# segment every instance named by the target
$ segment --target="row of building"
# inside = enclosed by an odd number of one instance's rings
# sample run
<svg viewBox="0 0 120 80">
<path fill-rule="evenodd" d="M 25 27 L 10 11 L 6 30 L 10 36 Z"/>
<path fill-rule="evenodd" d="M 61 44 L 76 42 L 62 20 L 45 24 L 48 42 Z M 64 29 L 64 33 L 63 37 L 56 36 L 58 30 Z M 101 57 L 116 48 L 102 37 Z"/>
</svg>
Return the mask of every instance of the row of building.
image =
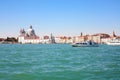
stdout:
<svg viewBox="0 0 120 80">
<path fill-rule="evenodd" d="M 63 36 L 59 36 L 55 37 L 51 34 L 50 36 L 46 36 L 40 37 L 36 35 L 34 30 L 31 25 L 30 28 L 26 31 L 23 29 L 20 30 L 20 34 L 18 38 L 18 42 L 22 44 L 37 44 L 41 43 L 45 44 L 46 42 L 46 44 L 53 43 L 71 43 L 80 42 L 92 40 L 97 43 L 105 43 L 110 39 L 115 37 L 120 38 L 120 37 L 117 37 L 113 31 L 113 35 L 111 36 L 107 34 L 103 33 L 96 34 L 92 35 L 83 35 L 82 33 L 78 36 L 69 37 Z"/>
</svg>

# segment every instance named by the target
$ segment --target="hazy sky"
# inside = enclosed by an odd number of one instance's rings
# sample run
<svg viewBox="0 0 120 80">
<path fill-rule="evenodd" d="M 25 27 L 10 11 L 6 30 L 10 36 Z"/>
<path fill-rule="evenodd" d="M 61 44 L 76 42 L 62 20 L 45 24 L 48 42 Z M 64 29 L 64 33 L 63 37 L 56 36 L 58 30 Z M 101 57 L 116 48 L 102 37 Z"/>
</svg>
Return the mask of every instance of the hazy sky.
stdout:
<svg viewBox="0 0 120 80">
<path fill-rule="evenodd" d="M 72 36 L 74 35 L 77 36 L 81 33 L 79 32 L 83 32 L 83 34 L 103 33 L 106 33 L 111 34 L 113 30 L 119 35 L 120 35 L 120 0 L 0 0 L 0 37 L 4 37 L 11 36 L 17 37 L 19 35 L 19 31 L 22 27 L 23 28 L 26 30 L 28 29 L 30 25 L 32 25 L 37 35 L 41 36 L 46 35 L 50 35 L 50 33 L 53 33 L 53 35 L 57 36 L 61 35 Z"/>
</svg>

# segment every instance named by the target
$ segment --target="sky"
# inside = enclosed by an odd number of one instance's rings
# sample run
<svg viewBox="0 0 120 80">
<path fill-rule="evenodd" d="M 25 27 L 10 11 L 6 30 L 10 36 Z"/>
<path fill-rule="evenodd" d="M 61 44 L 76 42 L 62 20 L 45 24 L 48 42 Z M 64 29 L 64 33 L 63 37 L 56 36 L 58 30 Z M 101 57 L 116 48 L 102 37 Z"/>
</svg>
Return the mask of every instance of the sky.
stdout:
<svg viewBox="0 0 120 80">
<path fill-rule="evenodd" d="M 39 36 L 50 35 L 51 33 L 55 36 L 63 36 L 61 35 L 68 36 L 79 36 L 82 31 L 84 35 L 87 34 L 105 33 L 112 34 L 112 33 L 114 30 L 117 35 L 120 35 L 120 0 L 0 0 L 0 37 L 17 37 L 19 34 L 20 29 L 24 28 L 27 31 L 30 25 L 32 25 L 34 29 L 36 34 Z"/>
</svg>

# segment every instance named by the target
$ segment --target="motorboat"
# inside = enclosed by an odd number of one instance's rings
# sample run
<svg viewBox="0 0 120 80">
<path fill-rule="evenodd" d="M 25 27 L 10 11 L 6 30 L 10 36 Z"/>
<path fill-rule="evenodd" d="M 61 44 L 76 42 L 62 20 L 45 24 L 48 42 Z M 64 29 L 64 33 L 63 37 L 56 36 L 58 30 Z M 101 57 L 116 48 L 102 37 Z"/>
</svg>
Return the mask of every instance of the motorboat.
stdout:
<svg viewBox="0 0 120 80">
<path fill-rule="evenodd" d="M 73 42 L 72 47 L 98 47 L 98 44 L 92 41 L 83 41 L 85 42 L 80 42 L 74 43 Z"/>
</svg>

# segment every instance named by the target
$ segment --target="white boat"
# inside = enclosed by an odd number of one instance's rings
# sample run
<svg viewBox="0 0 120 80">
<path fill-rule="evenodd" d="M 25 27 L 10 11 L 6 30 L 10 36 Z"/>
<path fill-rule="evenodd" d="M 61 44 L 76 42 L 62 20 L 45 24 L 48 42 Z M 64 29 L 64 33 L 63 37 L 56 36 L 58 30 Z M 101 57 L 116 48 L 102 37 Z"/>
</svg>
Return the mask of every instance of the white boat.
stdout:
<svg viewBox="0 0 120 80">
<path fill-rule="evenodd" d="M 108 41 L 105 43 L 108 45 L 120 45 L 120 39 L 112 39 Z"/>
<path fill-rule="evenodd" d="M 72 45 L 74 47 L 98 47 L 98 44 L 92 41 L 86 41 L 84 42 L 73 43 Z"/>
</svg>

